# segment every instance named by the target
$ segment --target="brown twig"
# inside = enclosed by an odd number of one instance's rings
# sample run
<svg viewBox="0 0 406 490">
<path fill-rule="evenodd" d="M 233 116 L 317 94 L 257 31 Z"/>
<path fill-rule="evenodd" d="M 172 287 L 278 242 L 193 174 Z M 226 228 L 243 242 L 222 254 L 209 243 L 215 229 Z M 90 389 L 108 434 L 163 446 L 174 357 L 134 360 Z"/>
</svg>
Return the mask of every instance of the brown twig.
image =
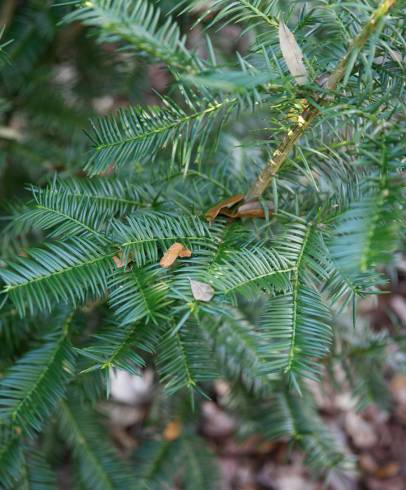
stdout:
<svg viewBox="0 0 406 490">
<path fill-rule="evenodd" d="M 246 201 L 257 199 L 262 195 L 282 166 L 293 148 L 302 135 L 320 113 L 320 109 L 312 105 L 308 102 L 305 108 L 299 117 L 297 123 L 284 136 L 282 141 L 253 185 L 247 194 Z M 336 67 L 329 77 L 324 87 L 330 90 L 335 90 L 345 74 L 347 67 L 351 61 L 354 51 L 357 52 L 363 48 L 369 38 L 375 31 L 379 22 L 395 4 L 397 0 L 384 0 L 374 12 L 367 23 L 358 35 L 353 41 L 344 57 L 340 60 Z M 325 103 L 327 99 L 320 99 L 319 104 Z"/>
<path fill-rule="evenodd" d="M 2 8 L 0 11 L 0 29 L 4 28 L 5 27 L 7 28 L 11 22 L 11 21 L 13 17 L 16 6 L 16 0 L 5 0 Z"/>
</svg>

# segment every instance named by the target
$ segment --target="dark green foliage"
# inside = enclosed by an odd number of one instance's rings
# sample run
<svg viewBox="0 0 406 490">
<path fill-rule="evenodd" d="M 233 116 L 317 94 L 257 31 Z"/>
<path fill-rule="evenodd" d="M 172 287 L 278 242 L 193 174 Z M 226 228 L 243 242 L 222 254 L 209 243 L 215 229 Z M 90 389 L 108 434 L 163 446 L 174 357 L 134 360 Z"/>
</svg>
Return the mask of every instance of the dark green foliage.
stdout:
<svg viewBox="0 0 406 490">
<path fill-rule="evenodd" d="M 216 279 L 214 284 L 227 295 L 239 292 L 247 294 L 250 291 L 258 292 L 258 285 L 271 290 L 276 288 L 280 290 L 288 286 L 288 274 L 294 270 L 294 265 L 290 263 L 286 258 L 275 250 L 262 249 L 258 247 L 253 249 L 248 248 L 242 251 L 228 253 L 227 261 L 220 264 L 215 272 Z"/>
<path fill-rule="evenodd" d="M 189 69 L 193 63 L 193 57 L 185 48 L 185 39 L 180 33 L 178 25 L 169 18 L 160 26 L 160 11 L 151 4 L 138 0 L 134 1 L 124 0 L 96 0 L 89 3 L 79 1 L 75 2 L 81 7 L 64 18 L 67 23 L 78 20 L 87 25 L 101 27 L 100 37 L 102 41 L 112 42 L 123 41 L 127 48 L 131 48 L 140 54 L 144 54 L 155 60 L 160 60 L 177 69 L 182 68 Z"/>
<path fill-rule="evenodd" d="M 251 420 L 251 424 L 242 428 L 243 436 L 260 430 L 271 440 L 282 438 L 288 438 L 303 449 L 309 465 L 315 473 L 319 473 L 322 468 L 328 467 L 331 471 L 342 472 L 351 468 L 351 459 L 343 453 L 343 450 L 321 421 L 316 411 L 313 398 L 305 386 L 301 386 L 301 396 L 284 391 L 283 385 L 275 383 L 273 395 L 259 396 L 252 399 L 252 395 L 241 389 L 235 389 L 231 394 L 228 401 L 230 409 L 242 413 Z"/>
<path fill-rule="evenodd" d="M 213 315 L 201 324 L 201 328 L 227 378 L 241 382 L 249 390 L 260 393 L 272 388 L 272 380 L 278 379 L 270 370 L 262 351 L 268 353 L 269 345 L 266 338 L 259 329 L 246 318 L 242 312 L 232 308 L 222 307 L 221 312 L 223 319 L 216 321 Z"/>
<path fill-rule="evenodd" d="M 75 461 L 77 465 L 80 482 L 84 488 L 101 490 L 117 488 L 136 488 L 136 484 L 129 468 L 120 459 L 111 446 L 102 429 L 94 419 L 94 414 L 78 407 L 74 407 L 63 401 L 58 408 L 58 420 L 60 433 L 66 440 L 68 446 L 71 450 Z"/>
<path fill-rule="evenodd" d="M 216 228 L 212 231 L 204 221 L 195 217 L 178 217 L 174 214 L 146 213 L 131 215 L 124 223 L 120 222 L 114 222 L 114 235 L 115 241 L 119 243 L 124 256 L 125 262 L 133 261 L 137 267 L 141 267 L 149 262 L 155 263 L 159 261 L 163 251 L 169 248 L 173 243 L 180 242 L 186 246 L 200 246 L 207 248 L 215 239 L 214 233 Z"/>
<path fill-rule="evenodd" d="M 389 190 L 384 189 L 376 196 L 367 198 L 362 201 L 354 202 L 348 210 L 339 218 L 335 231 L 335 236 L 330 248 L 332 256 L 338 266 L 346 275 L 351 276 L 367 271 L 378 264 L 387 262 L 391 259 L 396 248 L 396 239 L 399 229 L 402 225 L 400 217 L 400 210 L 399 199 L 402 199 L 400 193 L 393 191 L 392 196 Z"/>
<path fill-rule="evenodd" d="M 195 489 L 204 490 L 208 488 L 218 488 L 218 479 L 217 470 L 211 452 L 205 445 L 202 439 L 193 434 L 186 434 L 173 441 L 163 440 L 146 440 L 135 453 L 136 464 L 140 477 L 139 489 L 159 490 L 169 483 L 173 485 L 173 480 L 182 474 L 182 483 L 185 489 Z"/>
<path fill-rule="evenodd" d="M 87 370 L 115 368 L 125 370 L 134 374 L 139 374 L 141 368 L 145 366 L 145 360 L 137 353 L 136 349 L 149 353 L 153 353 L 157 344 L 161 337 L 161 332 L 153 326 L 148 324 L 134 323 L 130 323 L 125 325 L 114 324 L 103 329 L 98 334 L 91 338 L 91 346 L 78 350 L 79 353 L 95 362 Z"/>
<path fill-rule="evenodd" d="M 27 448 L 27 451 L 25 455 L 25 464 L 22 469 L 22 475 L 20 480 L 15 487 L 16 489 L 39 490 L 55 490 L 58 488 L 55 474 L 43 455 L 37 451 Z"/>
<path fill-rule="evenodd" d="M 21 441 L 17 433 L 13 430 L 4 425 L 0 426 L 0 439 L 1 443 L 0 450 L 0 474 L 2 485 L 6 488 L 13 488 L 15 484 L 19 481 L 21 468 L 23 464 L 23 457 Z"/>
<path fill-rule="evenodd" d="M 291 293 L 276 296 L 269 300 L 267 311 L 262 321 L 262 329 L 267 341 L 267 346 L 263 355 L 269 358 L 269 371 L 282 371 L 293 375 L 297 373 L 306 373 L 308 377 L 317 377 L 320 367 L 314 360 L 319 359 L 328 354 L 332 335 L 331 322 L 329 310 L 322 302 L 320 295 L 317 291 L 298 285 L 296 290 Z"/>
<path fill-rule="evenodd" d="M 231 111 L 237 108 L 238 99 L 225 99 L 224 101 L 206 100 L 202 103 L 192 102 L 196 96 L 187 95 L 189 109 L 188 113 L 168 99 L 163 100 L 164 108 L 140 109 L 131 109 L 121 112 L 117 118 L 106 118 L 93 122 L 93 132 L 90 137 L 94 145 L 94 154 L 85 167 L 93 174 L 98 174 L 106 169 L 113 162 L 118 162 L 122 165 L 135 160 L 148 161 L 156 152 L 169 146 L 173 148 L 173 158 L 179 151 L 179 158 L 187 166 L 195 151 L 199 154 L 203 152 L 213 126 L 225 122 Z M 194 149 L 194 143 L 197 139 L 198 147 Z M 187 146 L 181 146 L 183 141 L 187 141 Z"/>
<path fill-rule="evenodd" d="M 210 356 L 210 352 L 205 345 L 203 338 L 195 326 L 185 324 L 178 332 L 179 325 L 174 331 L 169 331 L 162 339 L 158 349 L 157 368 L 163 382 L 168 393 L 172 394 L 184 387 L 191 389 L 197 388 L 200 382 L 210 380 L 216 378 L 216 373 L 213 368 Z"/>
<path fill-rule="evenodd" d="M 17 257 L 15 262 L 8 264 L 8 269 L 1 270 L 0 274 L 3 280 L 8 283 L 5 290 L 16 306 L 19 313 L 23 315 L 26 309 L 33 313 L 37 308 L 44 311 L 51 311 L 53 307 L 53 301 L 71 302 L 75 304 L 86 299 L 88 290 L 96 297 L 100 295 L 106 287 L 106 280 L 112 270 L 112 253 L 105 253 L 105 249 L 101 245 L 82 238 L 76 238 L 67 242 L 50 244 L 44 249 L 31 249 L 27 258 Z"/>
<path fill-rule="evenodd" d="M 54 332 L 45 339 L 44 345 L 28 352 L 10 368 L 0 382 L 1 405 L 0 416 L 2 423 L 9 423 L 17 430 L 24 433 L 33 434 L 33 431 L 40 431 L 47 416 L 51 413 L 58 402 L 63 397 L 68 383 L 73 377 L 75 370 L 75 357 L 68 339 L 69 328 L 71 321 L 71 313 L 65 319 L 52 319 L 57 325 Z"/>
<path fill-rule="evenodd" d="M 152 322 L 157 324 L 160 319 L 165 319 L 165 315 L 160 314 L 160 310 L 169 306 L 169 302 L 166 298 L 169 285 L 166 281 L 162 269 L 155 266 L 148 266 L 142 269 L 133 268 L 131 271 L 118 273 L 115 274 L 110 284 L 111 293 L 110 298 L 110 302 L 111 306 L 122 325 L 133 323 L 143 318 L 146 323 Z"/>
<path fill-rule="evenodd" d="M 213 454 L 199 433 L 202 402 L 215 394 L 213 380 L 224 380 L 229 390 L 215 401 L 233 412 L 241 436 L 256 434 L 267 440 L 284 439 L 301 450 L 313 474 L 345 473 L 353 464 L 321 419 L 308 383 L 330 382 L 333 387 L 350 389 L 359 408 L 379 402 L 388 407 L 386 347 L 405 349 L 401 331 L 374 333 L 356 318 L 357 300 L 387 287 L 394 254 L 402 250 L 405 238 L 404 143 L 405 71 L 402 57 L 406 32 L 399 0 L 385 16 L 378 9 L 392 2 L 213 0 L 210 16 L 195 1 L 103 0 L 75 1 L 62 5 L 34 0 L 19 2 L 2 35 L 0 53 L 0 193 L 2 207 L 0 249 L 0 487 L 6 489 L 56 489 L 55 467 L 62 462 L 49 453 L 48 439 L 61 450 L 73 489 L 154 490 L 177 484 L 181 489 L 216 490 L 219 478 Z M 138 377 L 146 369 L 154 374 L 151 408 L 136 433 L 141 445 L 127 459 L 119 453 L 98 413 L 110 391 L 114 369 Z M 284 60 L 277 36 L 280 20 L 288 24 L 303 52 L 310 83 L 298 85 Z M 272 168 L 269 184 L 255 201 L 244 200 L 263 169 Z M 208 221 L 207 210 L 240 193 L 240 203 Z M 176 242 L 189 250 L 166 268 L 159 264 L 163 256 Z M 241 37 L 228 49 L 217 26 L 239 26 Z M 319 81 L 320 74 L 342 74 L 330 90 Z M 180 432 L 169 438 L 164 425 L 172 421 Z M 244 206 L 254 207 L 263 217 L 243 215 Z M 206 293 L 201 298 L 192 287 L 195 280 Z M 306 117 L 317 109 L 318 115 L 307 124 Z"/>
<path fill-rule="evenodd" d="M 140 490 L 149 489 L 161 489 L 162 485 L 173 480 L 174 467 L 179 466 L 180 460 L 178 446 L 178 441 L 156 440 L 144 441 L 142 446 L 136 451 L 135 458 L 136 463 L 139 473 L 139 486 Z"/>
</svg>

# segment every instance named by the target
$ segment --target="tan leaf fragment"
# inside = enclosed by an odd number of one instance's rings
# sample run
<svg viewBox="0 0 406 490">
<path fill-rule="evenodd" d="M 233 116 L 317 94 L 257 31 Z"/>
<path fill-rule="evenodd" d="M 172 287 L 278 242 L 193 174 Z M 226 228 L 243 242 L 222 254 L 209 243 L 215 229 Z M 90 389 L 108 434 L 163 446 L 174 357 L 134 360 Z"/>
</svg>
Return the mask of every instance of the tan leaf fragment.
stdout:
<svg viewBox="0 0 406 490">
<path fill-rule="evenodd" d="M 206 302 L 210 302 L 214 295 L 214 290 L 209 284 L 191 279 L 190 282 L 192 293 L 195 300 Z"/>
<path fill-rule="evenodd" d="M 290 29 L 281 21 L 279 24 L 279 41 L 281 50 L 283 57 L 291 75 L 295 78 L 296 82 L 300 85 L 307 83 L 308 79 L 308 73 L 303 61 L 303 53 Z"/>
<path fill-rule="evenodd" d="M 184 247 L 179 253 L 179 257 L 182 258 L 187 258 L 192 256 L 192 251 L 189 249 Z"/>
<path fill-rule="evenodd" d="M 113 256 L 113 260 L 115 264 L 115 265 L 117 268 L 121 268 L 125 266 L 124 262 L 123 262 L 119 256 Z"/>
<path fill-rule="evenodd" d="M 192 254 L 191 250 L 187 249 L 183 244 L 179 242 L 174 242 L 164 254 L 160 261 L 161 267 L 165 268 L 169 268 L 175 261 L 179 257 L 190 257 Z"/>
</svg>

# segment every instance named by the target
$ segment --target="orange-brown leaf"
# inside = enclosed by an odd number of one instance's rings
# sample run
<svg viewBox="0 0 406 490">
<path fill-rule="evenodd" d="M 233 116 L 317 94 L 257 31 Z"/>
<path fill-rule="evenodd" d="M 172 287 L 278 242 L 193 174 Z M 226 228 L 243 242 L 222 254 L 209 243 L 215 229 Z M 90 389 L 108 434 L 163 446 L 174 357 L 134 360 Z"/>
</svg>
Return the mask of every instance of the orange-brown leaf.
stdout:
<svg viewBox="0 0 406 490">
<path fill-rule="evenodd" d="M 160 265 L 164 268 L 168 268 L 175 262 L 178 257 L 190 257 L 193 253 L 181 243 L 177 242 L 172 244 L 169 248 L 164 254 L 160 261 Z"/>
<path fill-rule="evenodd" d="M 163 438 L 167 441 L 172 441 L 176 439 L 181 435 L 182 431 L 182 425 L 180 421 L 176 419 L 177 420 L 170 421 L 166 426 L 163 432 Z"/>
<path fill-rule="evenodd" d="M 253 201 L 240 205 L 234 217 L 241 218 L 265 218 L 265 213 L 264 206 L 258 201 Z M 272 212 L 272 207 L 270 202 L 266 202 L 265 205 L 268 209 L 270 215 Z"/>
<path fill-rule="evenodd" d="M 206 212 L 206 219 L 211 222 L 215 220 L 215 219 L 222 211 L 230 208 L 244 199 L 244 194 L 237 194 L 220 202 Z"/>
<path fill-rule="evenodd" d="M 192 251 L 189 249 L 184 247 L 179 253 L 179 257 L 181 258 L 185 258 L 193 256 L 192 255 Z"/>
</svg>

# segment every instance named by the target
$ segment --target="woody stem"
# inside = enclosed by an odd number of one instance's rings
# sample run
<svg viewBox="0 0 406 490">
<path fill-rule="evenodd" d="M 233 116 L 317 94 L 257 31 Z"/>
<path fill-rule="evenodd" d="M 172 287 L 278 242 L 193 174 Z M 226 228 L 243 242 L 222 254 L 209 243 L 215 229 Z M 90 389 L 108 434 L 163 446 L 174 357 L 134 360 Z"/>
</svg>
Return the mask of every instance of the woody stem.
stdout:
<svg viewBox="0 0 406 490">
<path fill-rule="evenodd" d="M 307 102 L 305 107 L 298 119 L 297 123 L 285 134 L 281 142 L 260 174 L 250 189 L 246 196 L 246 201 L 257 199 L 261 196 L 271 183 L 273 178 L 279 171 L 299 139 L 320 113 L 320 109 Z M 359 34 L 355 37 L 346 53 L 338 63 L 326 82 L 325 88 L 331 90 L 335 90 L 338 84 L 344 76 L 348 67 L 353 59 L 354 53 L 358 53 L 363 48 L 367 41 L 375 31 L 380 21 L 396 3 L 396 0 L 384 0 L 380 5 L 373 13 L 368 21 Z M 326 102 L 325 98 L 320 100 L 320 105 Z"/>
</svg>

